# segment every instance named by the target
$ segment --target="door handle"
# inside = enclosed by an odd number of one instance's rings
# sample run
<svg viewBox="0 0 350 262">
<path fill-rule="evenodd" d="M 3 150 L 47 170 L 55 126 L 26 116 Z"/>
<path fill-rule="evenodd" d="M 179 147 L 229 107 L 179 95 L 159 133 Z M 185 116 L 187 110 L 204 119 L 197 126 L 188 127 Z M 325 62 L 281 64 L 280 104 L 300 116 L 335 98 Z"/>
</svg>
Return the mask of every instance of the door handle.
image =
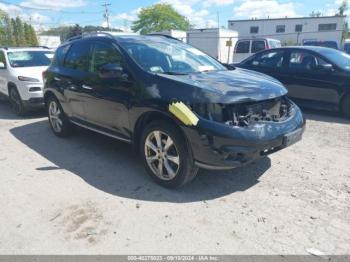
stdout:
<svg viewBox="0 0 350 262">
<path fill-rule="evenodd" d="M 92 90 L 93 88 L 89 86 L 85 85 L 82 85 L 82 88 L 88 90 Z"/>
</svg>

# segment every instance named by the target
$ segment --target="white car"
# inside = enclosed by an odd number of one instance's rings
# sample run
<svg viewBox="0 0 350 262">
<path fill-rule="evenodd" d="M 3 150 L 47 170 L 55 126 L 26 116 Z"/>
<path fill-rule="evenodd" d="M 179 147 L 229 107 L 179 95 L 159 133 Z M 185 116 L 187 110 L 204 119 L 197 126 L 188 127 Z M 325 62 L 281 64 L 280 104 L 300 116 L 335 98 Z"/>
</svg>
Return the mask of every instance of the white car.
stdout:
<svg viewBox="0 0 350 262">
<path fill-rule="evenodd" d="M 239 63 L 256 53 L 261 51 L 264 50 L 281 47 L 281 41 L 275 39 L 263 38 L 258 38 L 254 39 L 241 39 L 237 41 L 234 51 L 233 59 L 233 63 Z"/>
<path fill-rule="evenodd" d="M 50 64 L 54 54 L 50 49 L 37 47 L 33 48 L 27 47 L 29 48 L 0 48 L 0 93 L 8 97 L 14 110 L 17 115 L 24 115 L 28 110 L 42 107 L 44 106 L 43 93 L 43 81 L 42 74 Z"/>
</svg>

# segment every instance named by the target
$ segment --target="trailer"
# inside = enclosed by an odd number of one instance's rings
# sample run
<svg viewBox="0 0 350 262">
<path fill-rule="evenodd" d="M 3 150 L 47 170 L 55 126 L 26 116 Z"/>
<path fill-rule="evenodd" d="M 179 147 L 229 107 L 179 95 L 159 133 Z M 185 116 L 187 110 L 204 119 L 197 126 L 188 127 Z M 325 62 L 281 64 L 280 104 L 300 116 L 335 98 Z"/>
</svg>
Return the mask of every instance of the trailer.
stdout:
<svg viewBox="0 0 350 262">
<path fill-rule="evenodd" d="M 187 43 L 195 47 L 204 52 L 223 63 L 229 64 L 233 62 L 233 55 L 234 47 L 238 39 L 238 32 L 231 30 L 224 29 L 218 28 L 212 28 L 208 29 L 193 29 L 187 32 Z"/>
<path fill-rule="evenodd" d="M 187 33 L 185 31 L 179 30 L 164 30 L 166 31 L 154 32 L 153 32 L 148 35 L 163 35 L 172 37 L 184 42 L 185 44 L 187 41 Z"/>
</svg>

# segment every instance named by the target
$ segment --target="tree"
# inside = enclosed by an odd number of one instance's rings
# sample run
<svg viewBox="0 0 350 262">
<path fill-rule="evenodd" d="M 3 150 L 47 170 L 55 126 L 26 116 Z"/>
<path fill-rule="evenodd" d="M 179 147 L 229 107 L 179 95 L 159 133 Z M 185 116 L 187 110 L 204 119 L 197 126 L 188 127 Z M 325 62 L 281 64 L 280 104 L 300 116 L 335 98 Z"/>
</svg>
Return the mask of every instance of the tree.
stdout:
<svg viewBox="0 0 350 262">
<path fill-rule="evenodd" d="M 78 36 L 82 34 L 82 27 L 81 29 L 80 25 L 77 24 L 73 27 L 71 27 L 68 33 L 67 38 L 72 38 L 70 37 Z"/>
<path fill-rule="evenodd" d="M 33 27 L 33 26 L 30 25 L 29 28 L 29 42 L 31 46 L 38 46 L 39 44 L 36 33 Z"/>
<path fill-rule="evenodd" d="M 186 31 L 190 29 L 191 25 L 187 18 L 178 13 L 170 4 L 156 4 L 146 8 L 142 8 L 138 16 L 138 20 L 133 23 L 132 30 L 135 32 L 140 32 L 141 34 L 145 34 L 153 32 L 157 32 L 167 30 L 175 29 L 182 30 Z"/>
<path fill-rule="evenodd" d="M 348 1 L 347 0 L 343 0 L 343 1 L 338 8 L 338 13 L 335 15 L 340 16 L 344 16 L 349 7 L 348 5 Z"/>
<path fill-rule="evenodd" d="M 321 17 L 322 15 L 323 14 L 319 11 L 312 11 L 309 16 L 312 17 Z"/>
<path fill-rule="evenodd" d="M 16 17 L 15 21 L 16 33 L 15 35 L 17 46 L 25 46 L 26 44 L 25 36 L 24 31 L 24 26 L 22 20 L 18 17 Z"/>
</svg>

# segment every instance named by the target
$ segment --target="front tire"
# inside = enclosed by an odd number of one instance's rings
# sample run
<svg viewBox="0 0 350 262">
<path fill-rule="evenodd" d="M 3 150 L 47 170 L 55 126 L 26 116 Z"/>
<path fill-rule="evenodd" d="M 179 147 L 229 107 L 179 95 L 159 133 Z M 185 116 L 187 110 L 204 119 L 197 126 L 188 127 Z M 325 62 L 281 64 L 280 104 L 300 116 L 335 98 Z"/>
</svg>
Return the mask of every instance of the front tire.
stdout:
<svg viewBox="0 0 350 262">
<path fill-rule="evenodd" d="M 9 90 L 9 98 L 11 106 L 13 110 L 17 116 L 25 116 L 27 112 L 22 100 L 18 91 L 16 87 L 11 87 Z"/>
<path fill-rule="evenodd" d="M 55 135 L 59 137 L 64 137 L 69 136 L 72 132 L 72 125 L 69 120 L 67 116 L 64 112 L 58 100 L 54 97 L 50 97 L 47 102 L 47 110 L 50 126 Z"/>
<path fill-rule="evenodd" d="M 194 179 L 198 171 L 198 167 L 195 165 L 192 153 L 187 144 L 186 141 L 178 127 L 166 121 L 156 121 L 147 125 L 141 136 L 140 149 L 141 158 L 147 171 L 153 180 L 162 186 L 169 188 L 176 188 L 184 185 Z"/>
<path fill-rule="evenodd" d="M 341 106 L 341 111 L 344 115 L 345 117 L 350 118 L 350 94 L 347 94 L 342 101 Z"/>
</svg>

